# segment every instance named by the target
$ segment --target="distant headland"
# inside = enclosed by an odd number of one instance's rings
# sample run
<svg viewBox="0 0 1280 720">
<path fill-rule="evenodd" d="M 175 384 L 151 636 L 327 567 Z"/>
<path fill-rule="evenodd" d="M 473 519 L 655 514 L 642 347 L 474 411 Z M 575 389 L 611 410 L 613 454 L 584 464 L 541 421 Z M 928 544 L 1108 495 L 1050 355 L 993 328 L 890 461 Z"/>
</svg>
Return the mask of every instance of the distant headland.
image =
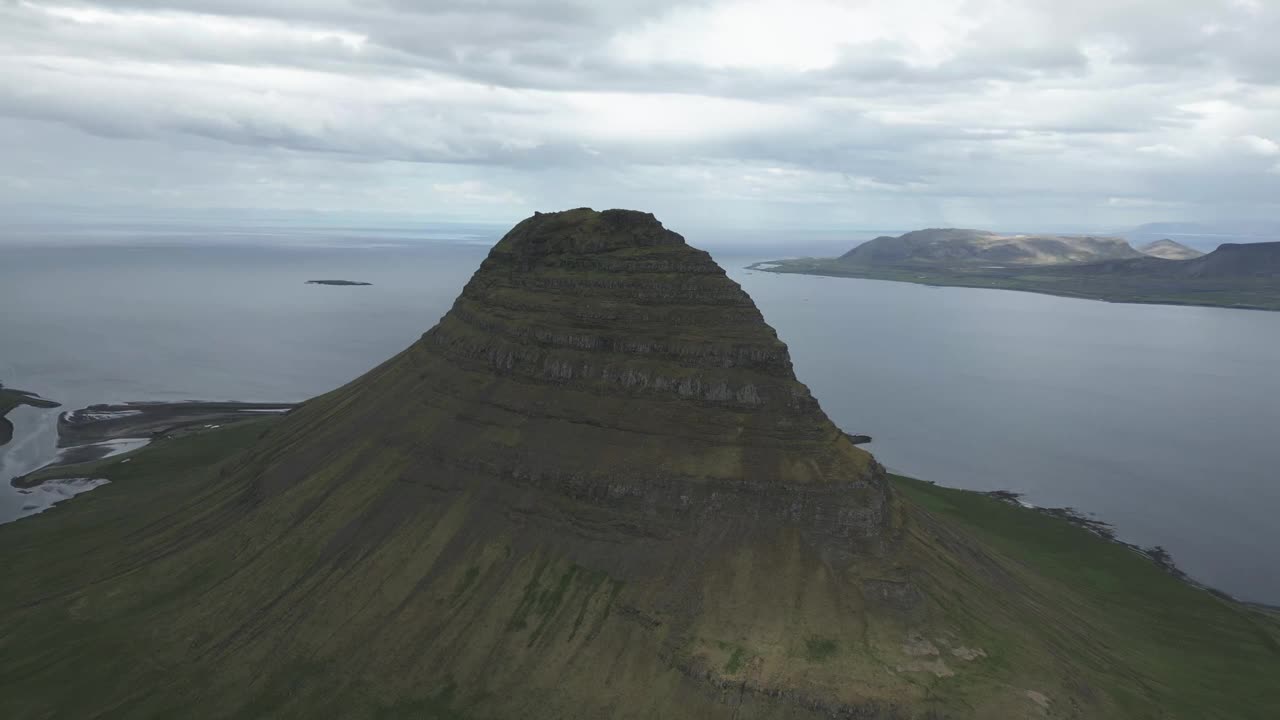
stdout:
<svg viewBox="0 0 1280 720">
<path fill-rule="evenodd" d="M 1280 311 L 1280 242 L 1225 244 L 1207 255 L 1168 240 L 1135 249 L 1122 239 L 1105 237 L 1019 234 L 1009 235 L 977 230 L 931 229 L 911 232 L 897 237 L 882 236 L 857 246 L 838 258 L 798 258 L 755 263 L 747 269 L 775 272 L 876 279 L 932 285 L 1016 290 L 1113 302 L 1211 306 Z"/>
<path fill-rule="evenodd" d="M 306 281 L 306 284 L 326 285 L 335 286 L 369 286 L 373 283 L 356 281 L 332 279 L 324 279 L 320 280 L 310 280 Z"/>
<path fill-rule="evenodd" d="M 14 428 L 11 422 L 5 417 L 9 412 L 18 407 L 24 405 L 40 408 L 54 408 L 59 407 L 59 403 L 41 397 L 33 393 L 4 387 L 3 383 L 0 383 L 0 446 L 5 445 L 12 439 Z"/>
</svg>

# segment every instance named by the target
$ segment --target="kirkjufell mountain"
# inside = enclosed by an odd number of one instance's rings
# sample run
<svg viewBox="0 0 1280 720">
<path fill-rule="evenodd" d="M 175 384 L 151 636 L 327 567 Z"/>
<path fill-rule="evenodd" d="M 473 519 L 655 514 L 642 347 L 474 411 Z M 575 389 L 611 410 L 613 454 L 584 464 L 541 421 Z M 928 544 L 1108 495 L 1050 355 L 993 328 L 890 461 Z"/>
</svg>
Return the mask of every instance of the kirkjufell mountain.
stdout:
<svg viewBox="0 0 1280 720">
<path fill-rule="evenodd" d="M 124 463 L 115 459 L 77 470 L 112 482 L 42 516 L 1 528 L 0 714 L 7 718 L 191 718 L 1040 718 L 1212 717 L 1229 700 L 1274 710 L 1280 635 L 1273 618 L 1186 584 L 1138 555 L 1076 526 L 992 499 L 894 478 L 836 427 L 795 374 L 787 349 L 744 291 L 705 253 L 640 211 L 578 209 L 529 217 L 497 243 L 444 318 L 407 349 L 351 383 L 277 417 L 156 443 Z M 1233 656 L 1198 659 L 1205 642 L 1229 642 Z"/>
</svg>

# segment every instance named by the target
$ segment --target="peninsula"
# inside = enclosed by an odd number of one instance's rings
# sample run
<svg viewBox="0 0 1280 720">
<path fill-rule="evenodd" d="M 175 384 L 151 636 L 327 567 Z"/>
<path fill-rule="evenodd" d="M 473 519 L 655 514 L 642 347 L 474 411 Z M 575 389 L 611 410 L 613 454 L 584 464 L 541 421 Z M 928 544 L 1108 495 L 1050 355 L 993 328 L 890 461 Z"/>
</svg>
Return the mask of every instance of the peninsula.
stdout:
<svg viewBox="0 0 1280 720">
<path fill-rule="evenodd" d="M 1069 522 L 989 497 L 895 477 L 835 425 L 795 374 L 788 350 L 744 291 L 706 254 L 644 212 L 583 209 L 536 215 L 516 225 L 490 252 L 447 314 L 412 345 L 364 375 L 287 413 L 173 438 L 133 454 L 60 469 L 65 475 L 110 481 L 36 517 L 0 527 L 0 717 L 703 718 L 889 719 L 1030 718 L 1275 718 L 1280 711 L 1280 623 L 1274 615 L 1187 584 L 1144 557 Z"/>
<path fill-rule="evenodd" d="M 4 387 L 0 382 L 0 446 L 5 445 L 12 440 L 14 429 L 12 422 L 7 418 L 8 413 L 20 406 L 28 406 L 40 408 L 53 408 L 60 407 L 59 403 L 43 398 L 33 393 Z"/>
<path fill-rule="evenodd" d="M 373 283 L 356 281 L 332 279 L 327 279 L 325 280 L 310 280 L 306 281 L 306 284 L 337 286 L 369 286 Z"/>
<path fill-rule="evenodd" d="M 1119 238 L 1030 235 L 1004 235 L 976 230 L 935 229 L 873 239 L 836 258 L 798 258 L 755 263 L 749 269 L 770 272 L 888 280 L 933 285 L 1016 290 L 1117 302 L 1215 306 L 1280 311 L 1280 242 L 1223 245 L 1206 255 L 1171 241 L 1162 241 L 1137 250 Z"/>
</svg>

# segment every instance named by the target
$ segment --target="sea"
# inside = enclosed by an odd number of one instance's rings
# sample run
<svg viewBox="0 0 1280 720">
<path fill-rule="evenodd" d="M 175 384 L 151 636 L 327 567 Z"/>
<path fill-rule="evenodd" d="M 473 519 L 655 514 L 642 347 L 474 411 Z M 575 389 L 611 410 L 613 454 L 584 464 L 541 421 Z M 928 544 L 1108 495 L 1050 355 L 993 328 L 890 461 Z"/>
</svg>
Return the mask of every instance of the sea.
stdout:
<svg viewBox="0 0 1280 720">
<path fill-rule="evenodd" d="M 835 422 L 849 432 L 873 436 L 869 449 L 891 470 L 960 489 L 1017 491 L 1029 505 L 1071 508 L 1112 525 L 1127 543 L 1163 547 L 1192 578 L 1248 601 L 1280 603 L 1280 313 L 1210 308 L 1115 304 L 999 290 L 931 287 L 882 281 L 774 274 L 744 269 L 754 261 L 836 253 L 879 232 L 819 234 L 711 231 L 685 233 L 691 244 L 707 249 L 750 294 L 790 348 L 796 371 Z M 253 226 L 190 223 L 13 225 L 0 229 L 0 383 L 62 402 L 60 410 L 20 408 L 9 415 L 16 427 L 14 441 L 0 449 L 0 522 L 27 522 L 29 500 L 6 482 L 55 457 L 57 413 L 97 403 L 193 400 L 299 401 L 342 385 L 413 342 L 443 314 L 503 230 L 497 226 L 438 223 L 344 227 L 288 224 Z M 362 287 L 308 285 L 313 278 L 372 282 Z"/>
</svg>

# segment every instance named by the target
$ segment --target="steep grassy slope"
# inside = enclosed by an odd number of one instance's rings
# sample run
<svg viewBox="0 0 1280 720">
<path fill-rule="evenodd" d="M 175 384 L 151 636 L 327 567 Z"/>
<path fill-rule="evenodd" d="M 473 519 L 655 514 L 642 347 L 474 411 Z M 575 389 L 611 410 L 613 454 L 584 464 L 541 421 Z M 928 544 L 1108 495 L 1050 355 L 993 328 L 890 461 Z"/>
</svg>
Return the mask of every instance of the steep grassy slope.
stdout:
<svg viewBox="0 0 1280 720">
<path fill-rule="evenodd" d="M 322 558 L 327 544 L 286 525 L 267 527 L 244 516 L 247 486 L 232 473 L 249 448 L 282 432 L 281 421 L 270 419 L 159 444 L 131 456 L 59 471 L 108 477 L 113 482 L 36 518 L 0 527 L 0 557 L 8 571 L 0 579 L 0 712 L 6 717 L 315 717 L 647 717 L 818 717 L 838 707 L 818 691 L 823 685 L 846 685 L 844 712 L 895 717 L 990 717 L 1272 718 L 1280 709 L 1280 624 L 1268 617 L 1183 584 L 1138 555 L 1066 522 L 971 493 L 893 477 L 907 519 L 902 562 L 913 562 L 920 595 L 897 583 L 872 579 L 870 594 L 825 576 L 829 569 L 805 561 L 795 544 L 745 546 L 722 557 L 700 595 L 702 622 L 681 632 L 665 625 L 680 609 L 650 607 L 656 587 L 595 568 L 573 548 L 546 541 L 530 528 L 479 538 L 469 525 L 478 501 L 448 503 L 424 522 L 401 528 L 394 541 L 341 560 Z M 334 517 L 322 526 L 332 538 L 355 532 Z"/>
<path fill-rule="evenodd" d="M 1274 622 L 1163 577 L 1138 556 L 1121 557 L 1067 525 L 1020 528 L 1017 513 L 909 483 L 898 493 L 881 467 L 837 430 L 793 373 L 788 353 L 746 295 L 705 255 L 640 213 L 576 211 L 531 217 L 499 242 L 446 317 L 411 347 L 359 379 L 279 417 L 159 443 L 132 456 L 57 472 L 108 478 L 113 482 L 46 514 L 0 528 L 0 717 L 398 717 L 977 718 L 1272 717 L 1278 700 L 1269 680 L 1280 667 Z"/>
</svg>

